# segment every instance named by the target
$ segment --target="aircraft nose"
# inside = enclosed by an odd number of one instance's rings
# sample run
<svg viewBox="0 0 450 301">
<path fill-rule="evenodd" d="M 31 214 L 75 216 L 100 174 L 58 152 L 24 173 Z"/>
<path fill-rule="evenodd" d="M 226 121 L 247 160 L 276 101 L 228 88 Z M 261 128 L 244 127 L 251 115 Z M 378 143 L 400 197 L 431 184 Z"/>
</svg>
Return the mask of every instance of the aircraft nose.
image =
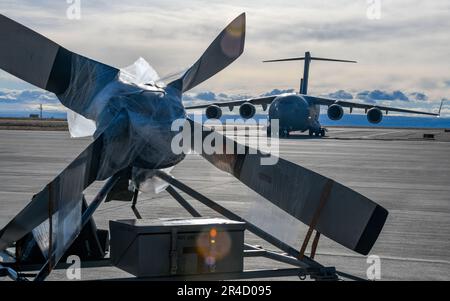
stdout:
<svg viewBox="0 0 450 301">
<path fill-rule="evenodd" d="M 285 96 L 275 100 L 273 104 L 269 110 L 269 119 L 279 119 L 279 124 L 281 128 L 286 128 L 292 130 L 303 130 L 307 125 L 309 114 L 309 108 L 307 102 L 302 98 L 298 96 L 294 95 Z"/>
</svg>

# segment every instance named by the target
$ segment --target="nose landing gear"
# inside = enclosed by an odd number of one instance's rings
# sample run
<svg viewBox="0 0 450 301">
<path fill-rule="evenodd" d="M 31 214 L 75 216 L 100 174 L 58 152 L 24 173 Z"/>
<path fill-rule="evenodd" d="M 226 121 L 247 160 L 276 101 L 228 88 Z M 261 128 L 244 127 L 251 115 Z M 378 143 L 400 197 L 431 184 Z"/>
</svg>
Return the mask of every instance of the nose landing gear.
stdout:
<svg viewBox="0 0 450 301">
<path fill-rule="evenodd" d="M 289 137 L 289 131 L 286 129 L 281 129 L 277 132 L 279 133 L 275 133 L 276 137 L 284 138 Z M 269 127 L 271 126 L 267 127 L 267 137 L 271 137 L 272 136 L 271 127 Z"/>
</svg>

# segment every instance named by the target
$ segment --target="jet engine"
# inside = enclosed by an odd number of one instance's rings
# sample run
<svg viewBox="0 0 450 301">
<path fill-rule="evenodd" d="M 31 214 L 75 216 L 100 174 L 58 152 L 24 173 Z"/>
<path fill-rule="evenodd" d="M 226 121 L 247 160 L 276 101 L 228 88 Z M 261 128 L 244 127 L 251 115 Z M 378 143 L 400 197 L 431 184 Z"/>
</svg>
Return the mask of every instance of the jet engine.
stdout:
<svg viewBox="0 0 450 301">
<path fill-rule="evenodd" d="M 255 114 L 256 110 L 255 106 L 250 103 L 246 102 L 247 103 L 242 104 L 239 109 L 239 113 L 242 118 L 247 119 L 252 118 Z"/>
<path fill-rule="evenodd" d="M 219 106 L 215 105 L 211 105 L 206 108 L 205 114 L 208 119 L 219 119 L 222 115 L 222 110 Z"/>
<path fill-rule="evenodd" d="M 330 106 L 329 107 L 327 111 L 328 118 L 332 120 L 339 120 L 343 117 L 344 111 L 341 105 L 334 104 Z"/>
<path fill-rule="evenodd" d="M 367 112 L 367 118 L 370 123 L 376 124 L 380 123 L 383 117 L 382 111 L 379 109 L 374 107 L 374 108 L 369 109 Z"/>
</svg>

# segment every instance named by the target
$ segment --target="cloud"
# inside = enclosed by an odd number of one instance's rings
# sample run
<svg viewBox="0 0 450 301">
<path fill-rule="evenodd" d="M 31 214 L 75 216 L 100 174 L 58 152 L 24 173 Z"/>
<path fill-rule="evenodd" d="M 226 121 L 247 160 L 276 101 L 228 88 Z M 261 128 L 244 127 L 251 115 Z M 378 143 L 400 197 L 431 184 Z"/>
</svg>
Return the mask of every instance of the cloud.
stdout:
<svg viewBox="0 0 450 301">
<path fill-rule="evenodd" d="M 409 101 L 409 99 L 403 92 L 399 91 L 388 92 L 380 90 L 375 90 L 369 91 L 368 90 L 357 93 L 356 98 L 361 99 L 368 101 L 390 100 L 394 100 Z"/>
<path fill-rule="evenodd" d="M 337 99 L 344 99 L 348 100 L 356 98 L 371 103 L 375 103 L 381 101 L 390 102 L 388 101 L 413 102 L 425 102 L 429 100 L 429 96 L 422 92 L 406 92 L 397 90 L 392 92 L 383 90 L 366 90 L 358 92 L 353 93 L 343 90 L 339 90 L 333 93 L 323 94 L 326 96 Z"/>
<path fill-rule="evenodd" d="M 40 104 L 43 104 L 46 110 L 55 111 L 64 111 L 65 109 L 53 93 L 38 89 L 28 90 L 29 89 L 21 90 L 0 89 L 0 111 L 34 111 L 38 109 Z"/>
<path fill-rule="evenodd" d="M 327 96 L 332 98 L 341 99 L 347 99 L 345 100 L 353 99 L 353 95 L 350 93 L 343 90 L 338 90 L 338 91 L 331 93 L 330 92 Z"/>
<path fill-rule="evenodd" d="M 29 104 L 50 103 L 52 104 L 59 103 L 59 101 L 54 94 L 43 90 L 38 89 L 32 90 L 18 90 L 0 89 L 0 102 L 4 103 L 5 102 L 13 102 L 25 104 Z"/>
<path fill-rule="evenodd" d="M 202 92 L 197 94 L 197 99 L 201 100 L 210 101 L 215 101 L 216 99 L 216 94 L 213 92 Z"/>
<path fill-rule="evenodd" d="M 293 89 L 281 89 L 283 90 L 277 89 L 273 89 L 272 91 L 261 94 L 260 96 L 264 97 L 277 95 L 282 94 L 289 93 L 293 93 L 296 91 Z"/>
<path fill-rule="evenodd" d="M 414 92 L 409 94 L 409 98 L 417 101 L 426 101 L 428 100 L 428 96 L 426 94 L 418 92 Z"/>
</svg>

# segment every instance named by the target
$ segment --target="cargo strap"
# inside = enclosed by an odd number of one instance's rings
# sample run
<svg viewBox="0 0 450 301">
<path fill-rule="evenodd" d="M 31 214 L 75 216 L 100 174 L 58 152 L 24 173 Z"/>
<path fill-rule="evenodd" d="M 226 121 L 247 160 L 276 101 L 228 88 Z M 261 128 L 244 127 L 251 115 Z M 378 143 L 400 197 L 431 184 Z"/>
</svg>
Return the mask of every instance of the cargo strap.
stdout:
<svg viewBox="0 0 450 301">
<path fill-rule="evenodd" d="M 334 181 L 330 179 L 328 179 L 324 186 L 320 199 L 319 204 L 314 214 L 308 229 L 306 236 L 304 240 L 298 257 L 300 260 L 303 259 L 304 255 L 313 231 L 314 231 L 320 217 L 320 215 L 330 195 Z M 311 250 L 310 258 L 313 259 L 315 255 L 317 248 L 318 242 L 320 237 L 320 233 L 316 229 L 316 233 L 313 242 Z"/>
</svg>

